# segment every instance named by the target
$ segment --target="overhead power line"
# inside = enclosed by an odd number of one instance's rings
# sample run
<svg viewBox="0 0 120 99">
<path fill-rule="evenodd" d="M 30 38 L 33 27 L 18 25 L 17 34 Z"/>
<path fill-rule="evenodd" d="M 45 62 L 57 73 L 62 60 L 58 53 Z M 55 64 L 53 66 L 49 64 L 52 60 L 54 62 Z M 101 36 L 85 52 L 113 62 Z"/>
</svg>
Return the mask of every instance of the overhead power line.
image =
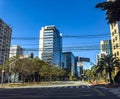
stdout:
<svg viewBox="0 0 120 99">
<path fill-rule="evenodd" d="M 93 45 L 95 46 L 77 46 L 67 47 L 63 47 L 62 49 L 63 51 L 67 50 L 72 51 L 78 51 L 83 50 L 81 51 L 85 50 L 83 51 L 92 50 L 100 50 L 100 47 L 97 45 Z M 44 51 L 38 48 L 24 48 L 23 51 Z M 46 48 L 46 51 L 52 50 L 54 49 L 52 48 Z M 57 48 L 55 49 L 54 50 L 55 51 L 59 51 L 61 50 Z M 120 46 L 119 46 L 115 49 L 120 49 Z M 7 50 L 0 50 L 1 51 L 9 51 Z M 110 49 L 109 47 L 108 49 Z"/>
<path fill-rule="evenodd" d="M 62 38 L 84 38 L 82 39 L 87 38 L 98 38 L 105 37 L 105 36 L 109 37 L 110 36 L 107 32 L 107 34 L 101 34 L 87 35 L 63 35 Z M 13 40 L 37 40 L 42 39 L 44 38 L 31 37 L 12 37 Z M 51 38 L 53 37 L 48 37 L 50 36 L 46 37 L 48 36 L 44 37 L 48 39 Z M 57 38 L 57 37 L 56 36 L 56 38 Z"/>
</svg>

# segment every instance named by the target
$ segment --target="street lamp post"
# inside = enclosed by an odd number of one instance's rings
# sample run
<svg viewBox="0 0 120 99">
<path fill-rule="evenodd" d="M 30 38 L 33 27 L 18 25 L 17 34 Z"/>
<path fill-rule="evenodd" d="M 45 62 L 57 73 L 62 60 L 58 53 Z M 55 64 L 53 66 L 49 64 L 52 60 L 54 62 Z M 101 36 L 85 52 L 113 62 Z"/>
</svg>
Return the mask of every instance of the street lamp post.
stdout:
<svg viewBox="0 0 120 99">
<path fill-rule="evenodd" d="M 8 85 L 10 82 L 10 76 L 11 68 L 11 64 L 9 65 L 8 76 Z"/>
<path fill-rule="evenodd" d="M 1 85 L 3 85 L 4 75 L 4 69 L 2 69 L 1 81 Z"/>
</svg>

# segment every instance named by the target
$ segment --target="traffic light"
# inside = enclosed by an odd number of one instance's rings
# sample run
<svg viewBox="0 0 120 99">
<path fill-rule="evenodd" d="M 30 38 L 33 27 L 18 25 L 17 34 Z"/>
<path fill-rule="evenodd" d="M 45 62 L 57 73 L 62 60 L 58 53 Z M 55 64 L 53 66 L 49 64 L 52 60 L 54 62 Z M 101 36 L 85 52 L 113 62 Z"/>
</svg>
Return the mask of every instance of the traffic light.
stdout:
<svg viewBox="0 0 120 99">
<path fill-rule="evenodd" d="M 34 58 L 34 54 L 32 52 L 30 55 L 30 58 Z"/>
</svg>

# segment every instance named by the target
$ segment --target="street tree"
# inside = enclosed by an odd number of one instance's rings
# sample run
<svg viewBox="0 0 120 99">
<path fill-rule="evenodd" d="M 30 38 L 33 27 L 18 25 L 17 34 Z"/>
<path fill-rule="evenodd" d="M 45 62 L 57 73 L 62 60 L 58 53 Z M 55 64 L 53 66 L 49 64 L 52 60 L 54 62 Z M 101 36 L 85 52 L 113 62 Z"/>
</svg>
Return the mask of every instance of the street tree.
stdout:
<svg viewBox="0 0 120 99">
<path fill-rule="evenodd" d="M 42 71 L 40 71 L 43 65 L 45 65 L 45 62 L 44 61 L 39 59 L 40 58 L 34 58 L 33 61 L 33 67 L 32 68 L 34 69 L 32 69 L 34 73 L 34 78 L 35 76 L 36 81 L 40 81 L 40 75 L 41 77 L 40 72 Z"/>
<path fill-rule="evenodd" d="M 101 72 L 104 70 L 108 73 L 109 77 L 110 84 L 111 83 L 113 83 L 112 74 L 113 71 L 116 66 L 118 66 L 119 60 L 118 58 L 113 56 L 114 55 L 108 55 L 110 54 L 106 55 L 102 58 L 100 60 L 98 63 L 98 67 L 96 72 L 100 71 Z"/>
<path fill-rule="evenodd" d="M 51 73 L 50 69 L 51 69 L 50 65 L 46 64 L 42 65 L 42 67 L 40 69 L 40 73 L 39 71 L 40 76 L 46 80 L 50 79 L 48 80 L 50 80 L 51 78 L 51 74 L 49 73 Z"/>
</svg>

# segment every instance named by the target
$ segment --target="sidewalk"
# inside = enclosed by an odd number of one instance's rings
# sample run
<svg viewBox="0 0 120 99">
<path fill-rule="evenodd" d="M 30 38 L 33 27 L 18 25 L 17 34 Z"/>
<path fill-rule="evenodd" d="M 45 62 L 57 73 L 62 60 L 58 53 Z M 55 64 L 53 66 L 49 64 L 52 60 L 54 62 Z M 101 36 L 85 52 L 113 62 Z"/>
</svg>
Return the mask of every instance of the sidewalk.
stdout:
<svg viewBox="0 0 120 99">
<path fill-rule="evenodd" d="M 67 81 L 66 82 L 56 81 L 52 81 L 50 82 L 46 82 L 32 83 L 13 83 L 0 85 L 0 89 L 3 88 L 36 88 L 41 87 L 39 88 L 43 87 L 54 86 L 63 86 L 70 85 L 74 85 L 74 82 L 70 81 L 71 82 Z"/>
<path fill-rule="evenodd" d="M 23 88 L 32 87 L 43 86 L 47 86 L 53 84 L 57 84 L 59 82 L 43 82 L 39 83 L 13 83 L 7 84 L 9 83 L 4 83 L 2 86 L 0 83 L 0 89 L 3 88 Z"/>
</svg>

